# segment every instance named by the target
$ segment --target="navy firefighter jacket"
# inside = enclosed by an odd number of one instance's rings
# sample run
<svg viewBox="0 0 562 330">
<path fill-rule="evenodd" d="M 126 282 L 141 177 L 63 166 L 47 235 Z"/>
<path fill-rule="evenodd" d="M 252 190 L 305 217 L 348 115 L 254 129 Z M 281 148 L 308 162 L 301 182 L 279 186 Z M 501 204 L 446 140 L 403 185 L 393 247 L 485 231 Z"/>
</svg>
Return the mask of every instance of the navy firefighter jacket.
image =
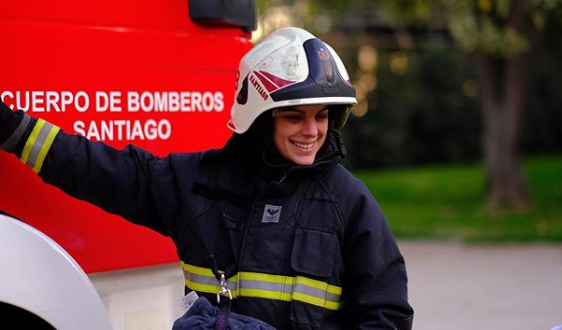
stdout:
<svg viewBox="0 0 562 330">
<path fill-rule="evenodd" d="M 339 163 L 341 156 L 334 151 L 310 166 L 295 166 L 283 168 L 283 176 L 278 176 L 280 169 L 266 165 L 255 156 L 230 154 L 226 148 L 203 152 L 174 154 L 160 158 L 133 146 L 118 150 L 99 142 L 92 142 L 80 136 L 67 134 L 50 124 L 25 115 L 21 125 L 27 124 L 29 129 L 17 131 L 11 139 L 22 139 L 17 143 L 49 151 L 43 159 L 32 159 L 33 155 L 20 158 L 33 168 L 45 182 L 56 186 L 72 196 L 85 200 L 137 224 L 148 227 L 174 240 L 185 277 L 186 292 L 194 291 L 214 302 L 220 287 L 215 271 L 224 272 L 233 296 L 231 311 L 260 319 L 279 329 L 411 329 L 413 312 L 407 300 L 407 279 L 404 261 L 380 208 L 363 183 L 354 177 Z M 41 134 L 31 134 L 40 125 Z M 21 148 L 17 153 L 31 149 Z"/>
</svg>

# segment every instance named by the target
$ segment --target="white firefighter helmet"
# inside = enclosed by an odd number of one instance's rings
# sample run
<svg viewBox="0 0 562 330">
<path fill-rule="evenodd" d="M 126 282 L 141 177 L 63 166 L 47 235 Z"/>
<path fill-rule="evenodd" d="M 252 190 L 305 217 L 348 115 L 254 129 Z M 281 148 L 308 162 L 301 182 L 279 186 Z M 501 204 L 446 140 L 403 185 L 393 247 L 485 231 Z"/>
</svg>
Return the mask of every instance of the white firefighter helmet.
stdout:
<svg viewBox="0 0 562 330">
<path fill-rule="evenodd" d="M 334 117 L 333 127 L 339 129 L 344 125 L 352 106 L 357 104 L 354 87 L 350 84 L 348 74 L 341 59 L 331 47 L 310 33 L 300 28 L 289 27 L 280 29 L 274 32 L 251 50 L 240 60 L 234 104 L 231 110 L 231 118 L 227 126 L 235 132 L 241 134 L 246 132 L 259 115 L 270 109 L 292 106 L 317 104 L 336 105 L 342 109 L 342 114 Z"/>
</svg>

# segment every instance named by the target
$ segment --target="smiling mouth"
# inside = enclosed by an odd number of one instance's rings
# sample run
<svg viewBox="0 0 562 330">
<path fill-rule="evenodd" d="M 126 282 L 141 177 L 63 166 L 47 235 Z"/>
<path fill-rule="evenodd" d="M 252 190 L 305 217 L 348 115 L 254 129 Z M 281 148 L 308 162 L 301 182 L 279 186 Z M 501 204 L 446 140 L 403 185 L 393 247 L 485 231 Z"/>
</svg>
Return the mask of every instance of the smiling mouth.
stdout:
<svg viewBox="0 0 562 330">
<path fill-rule="evenodd" d="M 315 144 L 315 142 L 309 143 L 302 143 L 294 141 L 291 141 L 291 143 L 299 148 L 308 150 L 313 148 Z"/>
</svg>

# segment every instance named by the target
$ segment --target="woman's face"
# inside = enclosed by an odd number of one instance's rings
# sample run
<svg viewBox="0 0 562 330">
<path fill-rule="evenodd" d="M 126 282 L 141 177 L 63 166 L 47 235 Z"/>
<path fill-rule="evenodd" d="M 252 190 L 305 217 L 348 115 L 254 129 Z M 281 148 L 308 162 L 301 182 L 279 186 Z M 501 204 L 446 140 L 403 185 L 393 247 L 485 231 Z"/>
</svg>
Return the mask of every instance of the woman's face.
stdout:
<svg viewBox="0 0 562 330">
<path fill-rule="evenodd" d="M 309 165 L 313 163 L 317 153 L 325 142 L 328 129 L 328 108 L 324 105 L 305 105 L 303 106 L 298 106 L 282 108 L 274 110 L 274 143 L 280 153 L 288 160 L 298 165 Z"/>
</svg>

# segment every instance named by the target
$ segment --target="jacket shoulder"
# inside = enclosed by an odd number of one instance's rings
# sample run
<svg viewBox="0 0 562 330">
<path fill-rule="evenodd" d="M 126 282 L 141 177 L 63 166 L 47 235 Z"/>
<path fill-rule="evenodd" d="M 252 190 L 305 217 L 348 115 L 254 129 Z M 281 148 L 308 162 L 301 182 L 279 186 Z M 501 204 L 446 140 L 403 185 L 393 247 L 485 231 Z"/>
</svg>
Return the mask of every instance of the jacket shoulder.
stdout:
<svg viewBox="0 0 562 330">
<path fill-rule="evenodd" d="M 340 195 L 361 195 L 366 194 L 371 195 L 365 184 L 342 165 L 338 164 L 329 171 L 327 173 L 325 182 L 331 194 Z"/>
</svg>

